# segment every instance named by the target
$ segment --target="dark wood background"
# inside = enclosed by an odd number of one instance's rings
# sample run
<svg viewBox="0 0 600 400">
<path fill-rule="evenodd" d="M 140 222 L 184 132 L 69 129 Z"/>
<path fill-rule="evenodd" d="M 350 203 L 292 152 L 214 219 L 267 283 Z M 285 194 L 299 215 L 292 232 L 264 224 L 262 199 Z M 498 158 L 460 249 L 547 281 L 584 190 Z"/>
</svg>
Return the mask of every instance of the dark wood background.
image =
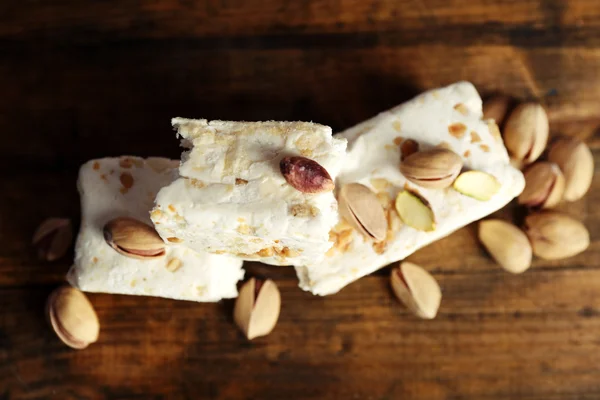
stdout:
<svg viewBox="0 0 600 400">
<path fill-rule="evenodd" d="M 553 134 L 576 135 L 586 140 L 600 164 L 600 0 L 312 0 L 159 0 L 147 1 L 3 0 L 0 9 L 0 399 L 506 399 L 567 400 L 600 398 L 600 176 L 585 199 L 562 208 L 585 221 L 593 241 L 586 253 L 556 263 L 537 260 L 527 273 L 513 277 L 494 265 L 475 239 L 475 226 L 469 226 L 409 257 L 433 272 L 443 288 L 442 306 L 436 321 L 419 321 L 397 302 L 388 287 L 388 268 L 353 284 L 331 298 L 314 297 L 299 290 L 293 269 L 249 265 L 249 273 L 272 277 L 281 288 L 283 305 L 279 324 L 270 336 L 248 343 L 231 321 L 232 302 L 201 304 L 153 298 L 90 294 L 102 324 L 100 341 L 79 353 L 60 343 L 44 320 L 43 307 L 47 294 L 63 281 L 73 254 L 51 265 L 37 261 L 29 241 L 38 223 L 48 216 L 68 216 L 77 222 L 79 211 L 75 182 L 78 166 L 90 158 L 125 154 L 179 156 L 178 144 L 168 122 L 174 116 L 238 119 L 314 120 L 341 130 L 411 97 L 420 91 L 464 79 L 472 81 L 484 95 L 500 90 L 522 99 L 538 98 L 548 106 Z"/>
</svg>

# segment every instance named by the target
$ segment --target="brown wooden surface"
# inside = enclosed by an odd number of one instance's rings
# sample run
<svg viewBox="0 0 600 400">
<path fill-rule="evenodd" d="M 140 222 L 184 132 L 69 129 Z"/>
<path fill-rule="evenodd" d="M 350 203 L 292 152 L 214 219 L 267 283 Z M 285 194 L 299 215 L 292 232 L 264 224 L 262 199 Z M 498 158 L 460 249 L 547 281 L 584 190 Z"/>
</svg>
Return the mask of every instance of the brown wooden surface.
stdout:
<svg viewBox="0 0 600 400">
<path fill-rule="evenodd" d="M 125 154 L 178 156 L 179 150 L 168 120 L 175 115 L 228 119 L 297 119 L 319 121 L 340 130 L 429 88 L 467 78 L 485 94 L 500 90 L 522 98 L 541 98 L 548 106 L 553 134 L 576 135 L 588 141 L 600 166 L 600 11 L 599 0 L 361 0 L 255 0 L 51 1 L 10 0 L 0 2 L 0 297 L 0 399 L 510 399 L 600 399 L 600 174 L 585 199 L 562 208 L 583 219 L 594 241 L 587 252 L 557 263 L 536 260 L 531 270 L 520 276 L 509 275 L 493 264 L 477 242 L 471 225 L 409 257 L 432 271 L 444 289 L 439 318 L 427 322 L 412 317 L 394 298 L 388 286 L 388 268 L 353 284 L 335 296 L 319 298 L 300 291 L 292 269 L 250 265 L 248 274 L 271 276 L 281 286 L 283 306 L 279 324 L 270 336 L 248 343 L 231 322 L 232 301 L 205 305 L 164 299 L 91 294 L 102 324 L 100 341 L 80 353 L 62 345 L 44 321 L 44 298 L 62 281 L 73 254 L 51 265 L 37 261 L 29 243 L 36 225 L 47 216 L 68 216 L 77 221 L 79 212 L 75 181 L 78 165 L 93 157 Z"/>
</svg>

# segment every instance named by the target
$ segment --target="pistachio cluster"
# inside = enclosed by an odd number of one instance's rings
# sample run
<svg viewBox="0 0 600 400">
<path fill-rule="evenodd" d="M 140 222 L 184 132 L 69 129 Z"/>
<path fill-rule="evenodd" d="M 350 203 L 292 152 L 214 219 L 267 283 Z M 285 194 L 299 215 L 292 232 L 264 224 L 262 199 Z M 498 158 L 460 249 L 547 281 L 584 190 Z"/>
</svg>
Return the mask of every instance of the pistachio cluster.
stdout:
<svg viewBox="0 0 600 400">
<path fill-rule="evenodd" d="M 520 103 L 510 113 L 511 99 L 506 96 L 495 96 L 484 104 L 484 118 L 495 118 L 499 126 L 503 127 L 504 139 L 512 159 L 512 164 L 524 168 L 526 187 L 518 199 L 518 203 L 529 209 L 529 214 L 525 219 L 523 230 L 508 222 L 496 219 L 483 220 L 479 225 L 479 239 L 490 254 L 503 268 L 512 273 L 522 273 L 530 267 L 533 255 L 548 260 L 560 259 L 573 256 L 585 250 L 590 245 L 589 233 L 583 224 L 564 213 L 550 210 L 564 201 L 574 201 L 580 199 L 590 189 L 594 168 L 593 158 L 589 148 L 577 138 L 560 138 L 551 144 L 545 160 L 537 160 L 542 156 L 548 142 L 549 130 L 548 118 L 544 109 L 539 103 Z"/>
<path fill-rule="evenodd" d="M 496 219 L 487 219 L 479 223 L 478 238 L 497 263 L 507 271 L 516 274 L 526 271 L 531 265 L 533 256 L 548 260 L 562 259 L 576 255 L 584 251 L 590 244 L 589 233 L 583 224 L 565 213 L 550 210 L 562 202 L 580 200 L 590 188 L 594 170 L 593 158 L 590 149 L 577 138 L 560 138 L 551 144 L 545 160 L 538 161 L 547 147 L 549 135 L 549 124 L 547 115 L 541 104 L 531 102 L 519 104 L 512 109 L 512 99 L 507 96 L 496 96 L 483 104 L 484 118 L 494 120 L 503 131 L 504 142 L 510 154 L 512 165 L 524 170 L 526 185 L 517 202 L 530 210 L 522 229 L 507 221 Z M 494 177 L 479 171 L 467 171 L 458 175 L 462 166 L 455 157 L 437 149 L 427 152 L 414 152 L 402 160 L 401 171 L 408 180 L 420 186 L 431 188 L 445 188 L 451 184 L 455 190 L 482 201 L 489 200 L 498 189 L 499 184 Z M 433 277 L 422 268 L 406 261 L 391 271 L 391 283 L 393 291 L 412 313 L 421 318 L 434 318 L 437 312 L 441 297 L 439 286 Z M 435 229 L 435 219 L 425 199 L 416 193 L 404 189 L 396 199 L 396 209 L 406 225 L 428 232 Z"/>
<path fill-rule="evenodd" d="M 417 146 L 410 145 L 411 151 L 406 151 L 404 144 L 409 140 L 405 140 L 400 147 L 401 159 L 399 170 L 407 180 L 421 187 L 432 189 L 445 189 L 450 187 L 460 193 L 481 201 L 486 201 L 492 198 L 499 190 L 501 185 L 494 176 L 482 171 L 472 170 L 461 172 L 463 168 L 463 159 L 445 146 L 439 146 L 429 150 L 419 151 Z M 388 222 L 384 208 L 376 195 L 367 187 L 358 183 L 348 183 L 341 188 L 338 195 L 340 213 L 359 233 L 376 242 L 385 240 L 388 229 Z M 407 186 L 399 192 L 394 203 L 395 209 L 404 224 L 420 231 L 430 232 L 436 230 L 436 220 L 434 212 L 430 204 L 425 197 L 416 190 Z"/>
</svg>

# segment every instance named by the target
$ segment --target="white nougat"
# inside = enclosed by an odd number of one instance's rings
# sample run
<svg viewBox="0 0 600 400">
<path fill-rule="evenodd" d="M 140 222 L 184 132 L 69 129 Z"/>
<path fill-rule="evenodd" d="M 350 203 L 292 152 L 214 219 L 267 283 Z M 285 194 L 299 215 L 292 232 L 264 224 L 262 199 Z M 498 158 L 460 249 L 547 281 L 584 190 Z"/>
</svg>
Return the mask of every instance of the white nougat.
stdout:
<svg viewBox="0 0 600 400">
<path fill-rule="evenodd" d="M 385 241 L 376 243 L 360 234 L 342 220 L 331 232 L 335 244 L 323 261 L 296 267 L 302 289 L 321 295 L 328 295 L 336 292 L 348 284 L 390 263 L 401 260 L 417 250 L 472 222 L 482 218 L 501 208 L 521 193 L 524 187 L 523 174 L 509 164 L 509 159 L 495 122 L 482 120 L 482 100 L 473 85 L 467 82 L 460 82 L 450 86 L 425 92 L 412 100 L 380 114 L 343 132 L 339 136 L 348 140 L 348 151 L 345 161 L 336 181 L 336 189 L 347 183 L 357 182 L 372 189 L 380 200 L 388 217 L 388 233 Z M 400 148 L 408 138 L 418 142 L 420 150 L 427 150 L 440 145 L 452 150 L 463 159 L 465 169 L 479 170 L 493 175 L 501 185 L 500 189 L 489 201 L 480 201 L 451 189 L 430 189 L 421 187 L 407 180 L 400 172 Z M 402 223 L 394 208 L 394 201 L 398 193 L 407 188 L 417 192 L 432 206 L 436 221 L 436 229 L 430 232 L 416 230 Z"/>
<path fill-rule="evenodd" d="M 131 217 L 152 226 L 149 215 L 158 191 L 178 177 L 177 168 L 180 162 L 162 158 L 121 157 L 92 160 L 82 166 L 79 173 L 78 186 L 81 198 L 82 220 L 75 250 L 75 263 L 69 272 L 68 279 L 72 285 L 84 291 L 154 296 L 203 302 L 212 302 L 237 296 L 237 283 L 243 276 L 242 261 L 236 258 L 194 251 L 178 244 L 167 243 L 165 256 L 157 259 L 139 260 L 120 254 L 107 244 L 103 235 L 103 227 L 109 221 L 118 217 Z M 177 270 L 167 269 L 167 264 L 176 257 L 182 263 Z"/>
<path fill-rule="evenodd" d="M 301 156 L 317 161 L 334 179 L 340 169 L 345 155 L 346 140 L 333 138 L 329 127 L 308 122 L 235 122 L 196 120 L 177 118 L 173 122 L 189 151 L 183 153 L 180 171 L 181 177 L 159 192 L 151 217 L 159 234 L 166 240 L 180 243 L 192 249 L 218 254 L 225 254 L 276 265 L 299 265 L 320 261 L 330 247 L 329 232 L 338 220 L 337 202 L 332 192 L 304 193 L 291 186 L 284 178 L 278 165 L 284 156 Z"/>
</svg>

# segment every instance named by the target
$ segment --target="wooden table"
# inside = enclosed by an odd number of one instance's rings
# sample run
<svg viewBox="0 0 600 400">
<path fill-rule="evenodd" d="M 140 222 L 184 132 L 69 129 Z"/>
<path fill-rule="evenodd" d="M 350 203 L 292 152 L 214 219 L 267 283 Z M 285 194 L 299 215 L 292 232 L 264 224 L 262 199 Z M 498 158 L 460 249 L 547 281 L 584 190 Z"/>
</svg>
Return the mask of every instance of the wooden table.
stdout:
<svg viewBox="0 0 600 400">
<path fill-rule="evenodd" d="M 270 336 L 248 343 L 232 322 L 232 301 L 208 304 L 91 293 L 102 325 L 100 341 L 83 351 L 73 351 L 59 342 L 44 320 L 43 306 L 48 293 L 63 281 L 73 255 L 51 264 L 38 262 L 29 242 L 38 222 L 49 216 L 79 217 L 76 176 L 79 165 L 90 158 L 126 154 L 179 156 L 179 150 L 168 120 L 175 115 L 228 119 L 314 120 L 342 130 L 423 90 L 464 79 L 472 81 L 484 95 L 499 90 L 523 99 L 538 98 L 548 106 L 553 134 L 576 135 L 588 141 L 600 166 L 600 15 L 599 0 L 470 0 L 295 0 L 28 1 L 1 1 L 0 7 L 0 399 L 540 399 L 600 399 L 600 211 L 600 174 L 585 199 L 561 208 L 585 221 L 593 241 L 586 253 L 558 262 L 535 261 L 532 269 L 514 277 L 494 264 L 475 240 L 475 226 L 467 227 L 409 257 L 430 270 L 440 282 L 444 295 L 439 315 L 434 321 L 419 321 L 395 300 L 388 285 L 388 268 L 351 285 L 333 297 L 314 297 L 299 290 L 293 269 L 249 265 L 248 274 L 271 276 L 282 290 L 283 307 L 279 324 Z"/>
</svg>

